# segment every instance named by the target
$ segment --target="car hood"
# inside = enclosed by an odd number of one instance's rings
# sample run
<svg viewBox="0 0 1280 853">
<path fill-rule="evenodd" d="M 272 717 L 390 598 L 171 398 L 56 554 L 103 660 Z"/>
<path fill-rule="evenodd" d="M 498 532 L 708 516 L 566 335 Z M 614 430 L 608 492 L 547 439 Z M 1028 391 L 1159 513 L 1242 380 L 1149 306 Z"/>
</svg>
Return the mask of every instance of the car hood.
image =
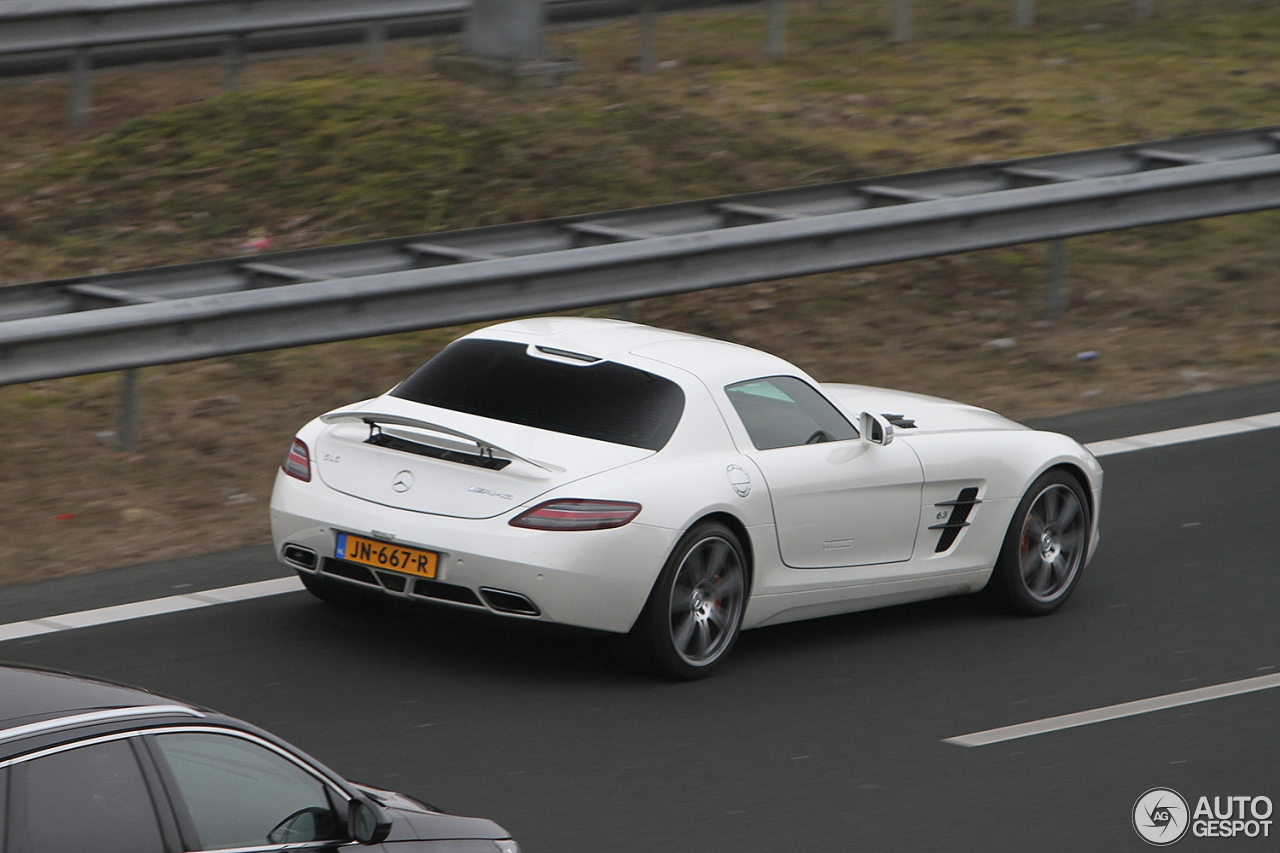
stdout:
<svg viewBox="0 0 1280 853">
<path fill-rule="evenodd" d="M 358 785 L 358 790 L 374 799 L 392 821 L 392 829 L 386 841 L 428 841 L 468 839 L 489 840 L 511 838 L 510 833 L 491 820 L 443 813 L 425 804 L 399 793 Z"/>
<path fill-rule="evenodd" d="M 852 416 L 856 417 L 863 411 L 898 415 L 915 422 L 915 427 L 898 433 L 903 437 L 939 432 L 1029 429 L 1021 424 L 985 409 L 945 399 L 920 394 L 866 386 L 843 384 L 823 384 L 824 390 Z"/>
</svg>

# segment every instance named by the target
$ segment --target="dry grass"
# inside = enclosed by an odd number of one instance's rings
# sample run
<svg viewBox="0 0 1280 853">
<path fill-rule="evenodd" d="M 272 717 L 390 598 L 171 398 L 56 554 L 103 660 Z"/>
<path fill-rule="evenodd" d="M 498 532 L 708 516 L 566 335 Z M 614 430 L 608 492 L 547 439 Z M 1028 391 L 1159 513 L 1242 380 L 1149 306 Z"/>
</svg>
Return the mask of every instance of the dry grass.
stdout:
<svg viewBox="0 0 1280 853">
<path fill-rule="evenodd" d="M 96 79 L 94 119 L 84 135 L 64 128 L 64 80 L 0 87 L 7 132 L 0 137 L 0 281 L 14 282 L 231 255 L 250 236 L 270 235 L 275 249 L 465 227 L 1276 122 L 1280 81 L 1280 11 L 1274 1 L 1244 5 L 1160 0 L 1157 18 L 1139 24 L 1120 0 L 1087 0 L 1043 10 L 1032 33 L 1010 28 L 1008 0 L 919 3 L 918 40 L 904 46 L 885 43 L 887 3 L 791 3 L 787 59 L 762 57 L 763 12 L 742 9 L 671 15 L 660 23 L 659 73 L 634 74 L 635 26 L 630 22 L 561 31 L 551 37 L 557 52 L 580 58 L 584 70 L 561 89 L 511 88 L 495 81 L 451 80 L 428 72 L 434 45 L 393 47 L 383 68 L 368 69 L 353 55 L 331 53 L 254 65 L 239 92 L 220 94 L 214 67 L 105 72 Z M 821 379 L 861 381 L 951 396 L 1023 417 L 1280 378 L 1278 215 L 1270 212 L 1071 240 L 1071 302 L 1060 322 L 1042 321 L 1043 248 L 1030 246 L 637 303 L 633 319 L 747 342 L 792 359 Z M 0 583 L 265 542 L 270 481 L 291 432 L 314 413 L 384 390 L 460 331 L 443 330 L 145 370 L 142 383 L 143 451 L 130 457 L 111 450 L 118 379 L 100 375 L 0 389 L 0 486 L 11 533 L 0 545 Z"/>
</svg>

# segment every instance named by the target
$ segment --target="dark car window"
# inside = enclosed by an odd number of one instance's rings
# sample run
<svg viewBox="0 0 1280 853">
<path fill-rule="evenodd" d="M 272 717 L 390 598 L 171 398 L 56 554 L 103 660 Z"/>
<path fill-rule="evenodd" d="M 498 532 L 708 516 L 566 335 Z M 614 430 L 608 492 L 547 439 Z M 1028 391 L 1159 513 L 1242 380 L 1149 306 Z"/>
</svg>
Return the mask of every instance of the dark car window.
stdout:
<svg viewBox="0 0 1280 853">
<path fill-rule="evenodd" d="M 7 824 L 9 834 L 6 853 L 67 853 L 85 851 L 96 853 L 163 853 L 164 847 L 153 801 L 131 746 L 122 739 L 69 750 L 13 765 Z"/>
<path fill-rule="evenodd" d="M 529 355 L 525 345 L 513 342 L 467 339 L 452 343 L 393 390 L 391 395 L 428 405 L 567 434 L 653 450 L 662 449 L 674 431 L 683 411 L 684 393 L 674 382 L 638 369 L 607 361 L 569 364 Z"/>
<path fill-rule="evenodd" d="M 831 403 L 812 387 L 796 377 L 777 376 L 762 378 L 727 386 L 725 390 L 754 445 L 759 450 L 857 438 L 858 432 Z"/>
<path fill-rule="evenodd" d="M 234 736 L 205 733 L 157 734 L 153 740 L 178 790 L 173 798 L 184 819 L 184 832 L 195 831 L 197 849 L 207 850 L 336 839 L 343 835 L 323 784 L 295 763 L 262 746 Z"/>
</svg>

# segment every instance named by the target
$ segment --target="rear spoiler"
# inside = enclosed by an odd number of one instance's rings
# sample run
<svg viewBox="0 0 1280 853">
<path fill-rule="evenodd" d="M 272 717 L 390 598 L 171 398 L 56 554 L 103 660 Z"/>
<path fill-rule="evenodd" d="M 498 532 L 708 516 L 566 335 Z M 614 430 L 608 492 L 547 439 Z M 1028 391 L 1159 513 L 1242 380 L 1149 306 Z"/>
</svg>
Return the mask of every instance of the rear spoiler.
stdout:
<svg viewBox="0 0 1280 853">
<path fill-rule="evenodd" d="M 326 414 L 319 417 L 322 422 L 328 424 L 343 421 L 361 421 L 369 425 L 371 430 L 382 425 L 402 426 L 431 431 L 473 443 L 477 446 L 480 455 L 491 458 L 496 454 L 526 463 L 549 473 L 556 473 L 552 468 L 487 441 L 456 429 L 420 419 L 407 416 L 354 410 L 345 410 Z"/>
</svg>

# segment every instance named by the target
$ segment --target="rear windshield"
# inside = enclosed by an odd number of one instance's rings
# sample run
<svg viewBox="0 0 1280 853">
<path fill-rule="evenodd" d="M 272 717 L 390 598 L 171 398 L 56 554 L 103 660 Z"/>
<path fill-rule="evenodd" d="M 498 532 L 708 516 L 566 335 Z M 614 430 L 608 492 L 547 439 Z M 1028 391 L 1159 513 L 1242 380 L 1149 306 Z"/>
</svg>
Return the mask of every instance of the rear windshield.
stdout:
<svg viewBox="0 0 1280 853">
<path fill-rule="evenodd" d="M 393 390 L 390 395 L 428 405 L 537 428 L 652 450 L 662 449 L 672 435 L 684 408 L 684 394 L 677 384 L 641 370 L 606 361 L 575 366 L 528 355 L 526 344 L 467 338 L 449 345 Z"/>
</svg>

